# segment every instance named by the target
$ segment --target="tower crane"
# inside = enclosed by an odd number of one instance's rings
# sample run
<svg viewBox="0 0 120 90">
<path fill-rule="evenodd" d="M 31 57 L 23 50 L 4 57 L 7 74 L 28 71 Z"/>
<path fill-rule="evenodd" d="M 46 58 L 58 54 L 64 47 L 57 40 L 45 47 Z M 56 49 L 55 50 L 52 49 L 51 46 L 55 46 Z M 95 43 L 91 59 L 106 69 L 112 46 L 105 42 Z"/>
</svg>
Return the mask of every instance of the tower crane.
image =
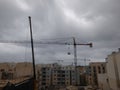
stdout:
<svg viewBox="0 0 120 90">
<path fill-rule="evenodd" d="M 77 78 L 77 46 L 81 46 L 82 45 L 92 47 L 92 43 L 77 43 L 75 37 L 71 38 L 73 39 L 73 43 L 65 42 L 58 42 L 60 41 L 51 42 L 47 41 L 49 42 L 41 41 L 34 41 L 34 44 L 33 44 L 32 44 L 31 45 L 33 54 L 34 54 L 33 49 L 34 51 L 33 46 L 35 44 L 45 44 L 50 45 L 50 44 L 53 45 L 72 45 L 74 49 L 74 62 L 76 74 L 76 80 Z M 5 40 L 0 40 L 0 43 L 21 43 L 22 44 L 27 43 L 31 43 L 31 42 L 31 41 L 14 41 L 10 40 L 12 41 L 8 40 L 9 41 Z M 34 72 L 33 70 L 34 74 L 34 77 L 36 77 L 35 72 L 35 60 L 33 60 L 34 64 Z M 85 59 L 85 63 L 86 65 L 86 61 Z M 77 86 L 77 81 L 76 84 Z M 32 43 L 33 43 L 33 42 L 32 40 Z M 58 62 L 60 62 L 59 60 Z M 34 55 L 33 56 L 34 58 Z"/>
<path fill-rule="evenodd" d="M 92 43 L 77 43 L 75 37 L 71 38 L 73 39 L 73 43 L 69 42 L 65 42 L 53 41 L 46 41 L 34 40 L 34 44 L 41 44 L 54 45 L 72 45 L 74 49 L 74 65 L 77 66 L 77 46 L 82 46 L 80 45 L 88 46 L 92 47 Z M 30 44 L 31 42 L 32 41 L 26 40 L 21 41 L 19 40 L 20 41 L 14 40 L 0 40 L 0 43 L 14 43 L 23 44 L 27 43 Z"/>
<path fill-rule="evenodd" d="M 54 45 L 73 45 L 74 49 L 74 65 L 77 66 L 77 46 L 84 45 L 92 47 L 92 43 L 76 43 L 75 37 L 71 38 L 73 39 L 73 43 L 67 42 L 61 42 L 57 41 L 53 42 L 47 41 L 48 42 L 44 41 L 34 41 L 34 44 L 46 44 L 51 45 L 49 44 Z M 31 42 L 32 41 L 22 40 L 24 41 L 10 40 L 0 40 L 0 43 L 18 43 L 22 44 L 26 43 L 30 44 Z"/>
</svg>

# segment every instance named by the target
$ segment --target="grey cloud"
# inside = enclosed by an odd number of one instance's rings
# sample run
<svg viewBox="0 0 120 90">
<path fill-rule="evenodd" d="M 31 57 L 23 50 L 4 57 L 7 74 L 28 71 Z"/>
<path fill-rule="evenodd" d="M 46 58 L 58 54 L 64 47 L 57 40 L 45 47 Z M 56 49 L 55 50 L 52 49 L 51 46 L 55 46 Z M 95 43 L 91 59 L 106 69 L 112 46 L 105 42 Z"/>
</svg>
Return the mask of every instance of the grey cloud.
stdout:
<svg viewBox="0 0 120 90">
<path fill-rule="evenodd" d="M 70 0 L 72 1 L 66 0 L 51 0 L 53 1 L 45 0 L 38 0 L 34 1 L 32 0 L 26 1 L 28 0 L 22 0 L 25 6 L 26 4 L 29 9 L 28 10 L 23 8 L 18 5 L 19 2 L 6 0 L 1 0 L 0 3 L 0 40 L 30 40 L 29 29 L 28 16 L 30 15 L 32 18 L 33 32 L 34 40 L 42 40 L 43 38 L 43 41 L 47 42 L 47 38 L 49 42 L 50 39 L 57 38 L 75 37 L 77 38 L 77 42 L 82 43 L 93 42 L 94 46 L 92 49 L 88 47 L 84 46 L 78 46 L 78 51 L 77 49 L 78 54 L 78 58 L 82 58 L 87 57 L 85 58 L 103 59 L 107 57 L 107 55 L 117 48 L 119 48 L 120 29 L 120 15 L 119 11 L 120 9 L 120 5 L 119 7 L 120 1 L 118 0 L 97 0 L 99 1 L 93 0 Z M 70 57 L 69 58 L 67 54 L 68 50 L 68 46 L 42 45 L 35 45 L 35 51 L 36 61 L 39 62 L 47 62 L 47 60 L 52 59 L 56 59 L 60 58 L 65 59 L 72 58 L 73 54 L 73 48 L 74 47 L 70 46 L 70 52 L 72 53 Z M 16 61 L 25 56 L 23 52 L 26 50 L 22 48 L 27 48 L 27 54 L 28 59 L 31 59 L 31 52 L 30 45 L 26 46 L 26 44 L 13 44 L 17 46 L 18 50 L 16 49 L 15 52 L 17 53 L 10 54 L 10 52 L 7 53 L 3 48 L 1 49 L 0 56 L 2 57 L 0 60 L 8 58 L 12 57 L 11 59 L 14 57 Z M 62 42 L 72 42 L 72 39 L 67 39 L 63 40 L 62 38 Z M 71 17 L 65 15 L 65 12 L 67 12 L 67 10 L 70 10 L 69 15 L 71 12 Z M 11 50 L 8 46 L 4 48 L 8 50 Z M 77 18 L 76 21 L 73 19 Z M 0 45 L 1 48 L 3 46 L 1 45 Z M 83 26 L 82 24 L 83 21 Z M 14 48 L 13 51 L 14 53 Z"/>
</svg>

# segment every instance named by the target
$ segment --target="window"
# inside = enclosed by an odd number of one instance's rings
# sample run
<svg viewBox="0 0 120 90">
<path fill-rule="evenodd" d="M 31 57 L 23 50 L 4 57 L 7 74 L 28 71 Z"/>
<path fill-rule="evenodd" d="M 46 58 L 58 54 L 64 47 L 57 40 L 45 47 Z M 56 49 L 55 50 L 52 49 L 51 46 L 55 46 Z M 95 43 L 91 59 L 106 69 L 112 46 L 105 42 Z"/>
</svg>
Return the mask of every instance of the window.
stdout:
<svg viewBox="0 0 120 90">
<path fill-rule="evenodd" d="M 93 66 L 93 72 L 96 72 L 96 68 L 97 67 Z"/>
<path fill-rule="evenodd" d="M 101 69 L 99 65 L 98 68 L 98 73 L 101 73 Z"/>
<path fill-rule="evenodd" d="M 103 71 L 104 74 L 105 72 L 105 67 L 102 67 Z"/>
</svg>

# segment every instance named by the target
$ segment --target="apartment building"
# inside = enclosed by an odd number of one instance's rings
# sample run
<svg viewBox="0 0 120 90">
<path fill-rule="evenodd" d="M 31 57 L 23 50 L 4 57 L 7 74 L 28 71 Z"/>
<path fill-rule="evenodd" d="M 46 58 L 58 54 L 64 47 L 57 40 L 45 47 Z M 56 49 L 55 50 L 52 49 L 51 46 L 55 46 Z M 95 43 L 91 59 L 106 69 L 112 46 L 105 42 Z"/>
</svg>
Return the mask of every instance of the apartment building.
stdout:
<svg viewBox="0 0 120 90">
<path fill-rule="evenodd" d="M 77 66 L 77 69 L 78 73 L 77 73 L 79 77 L 79 83 L 78 81 L 79 84 L 78 85 L 84 86 L 88 84 L 88 77 L 90 73 L 90 71 L 89 66 Z"/>
<path fill-rule="evenodd" d="M 108 55 L 106 59 L 107 63 L 107 72 L 108 80 L 107 81 L 109 85 L 110 90 L 120 90 L 120 48 L 118 52 L 113 52 L 109 55 Z"/>
<path fill-rule="evenodd" d="M 111 90 L 108 82 L 108 77 L 107 73 L 103 73 L 105 74 L 98 74 L 98 86 L 99 90 Z"/>
<path fill-rule="evenodd" d="M 37 65 L 37 78 L 39 81 L 39 86 L 43 86 L 38 88 L 41 88 L 39 89 L 43 88 L 47 88 L 51 86 L 63 86 L 74 85 L 76 84 L 75 69 L 74 67 L 70 65 L 71 66 L 63 66 L 56 63 L 52 64 L 47 64 L 41 65 Z"/>
<path fill-rule="evenodd" d="M 51 78 L 52 73 L 52 69 L 53 65 L 51 64 L 37 64 L 36 67 L 36 75 L 38 82 L 39 80 L 39 84 L 40 88 L 39 86 L 40 90 L 42 88 L 46 88 L 50 86 L 51 84 L 52 86 L 52 76 Z"/>
<path fill-rule="evenodd" d="M 53 80 L 54 85 L 67 85 L 65 86 L 71 85 L 75 85 L 76 81 L 75 72 L 75 68 L 74 67 L 70 65 L 71 66 L 67 65 L 69 66 L 64 66 L 54 67 L 53 70 L 53 76 L 54 82 Z M 56 84 L 56 82 L 57 82 L 57 83 Z"/>
<path fill-rule="evenodd" d="M 91 62 L 90 65 L 90 73 L 89 80 L 90 78 L 89 83 L 89 84 L 93 86 L 98 87 L 98 74 L 102 74 L 106 73 L 106 62 Z"/>
</svg>

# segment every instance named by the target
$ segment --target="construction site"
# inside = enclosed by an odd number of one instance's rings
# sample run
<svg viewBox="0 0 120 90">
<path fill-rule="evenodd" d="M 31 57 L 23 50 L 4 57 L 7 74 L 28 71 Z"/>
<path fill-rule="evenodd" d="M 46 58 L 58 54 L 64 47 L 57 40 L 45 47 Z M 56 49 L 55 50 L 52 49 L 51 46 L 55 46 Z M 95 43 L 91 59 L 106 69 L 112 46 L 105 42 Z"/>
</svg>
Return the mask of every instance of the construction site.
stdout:
<svg viewBox="0 0 120 90">
<path fill-rule="evenodd" d="M 120 0 L 0 0 L 0 90 L 120 90 L 120 29 Z"/>
</svg>

